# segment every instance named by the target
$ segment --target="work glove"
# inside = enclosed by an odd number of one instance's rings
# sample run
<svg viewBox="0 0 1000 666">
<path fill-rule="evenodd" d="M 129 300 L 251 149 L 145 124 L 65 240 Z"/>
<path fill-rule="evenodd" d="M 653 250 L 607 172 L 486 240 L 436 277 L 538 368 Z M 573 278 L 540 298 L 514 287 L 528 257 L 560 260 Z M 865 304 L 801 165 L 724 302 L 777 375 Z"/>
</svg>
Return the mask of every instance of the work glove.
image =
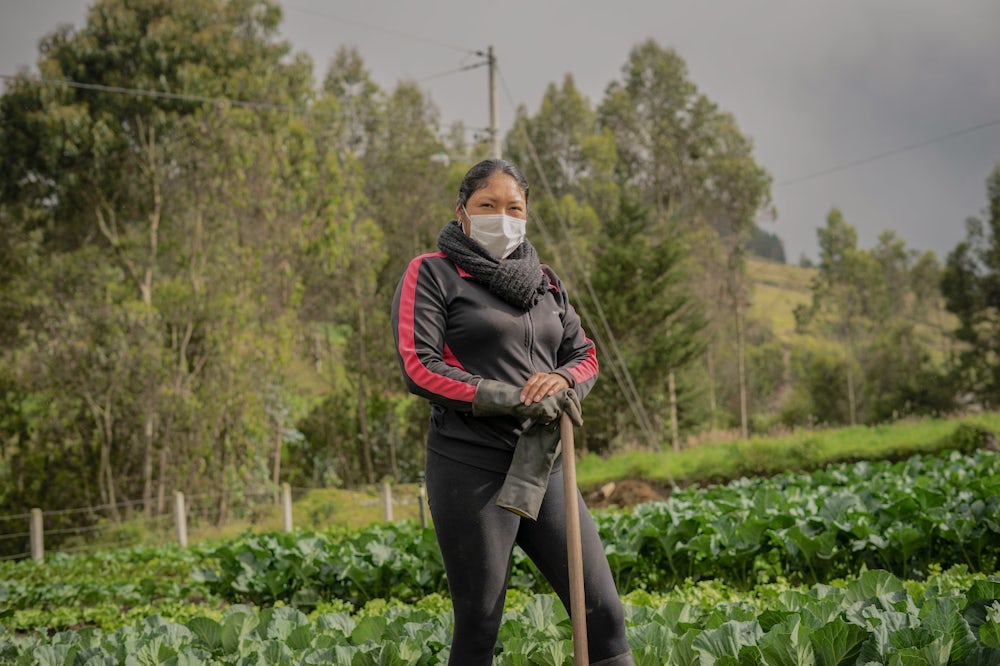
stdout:
<svg viewBox="0 0 1000 666">
<path fill-rule="evenodd" d="M 547 489 L 551 469 L 560 449 L 560 427 L 558 415 L 565 412 L 576 427 L 583 424 L 579 398 L 572 388 L 561 390 L 551 397 L 558 410 L 556 417 L 547 422 L 535 422 L 523 431 L 517 443 L 512 461 L 496 501 L 496 505 L 529 519 L 536 520 Z"/>
<path fill-rule="evenodd" d="M 512 415 L 525 420 L 530 419 L 535 423 L 550 423 L 558 419 L 562 412 L 565 399 L 565 392 L 572 389 L 566 389 L 529 405 L 524 405 L 520 399 L 521 389 L 513 385 L 494 380 L 482 379 L 477 387 L 472 404 L 472 412 L 474 416 L 480 417 L 504 415 Z"/>
</svg>

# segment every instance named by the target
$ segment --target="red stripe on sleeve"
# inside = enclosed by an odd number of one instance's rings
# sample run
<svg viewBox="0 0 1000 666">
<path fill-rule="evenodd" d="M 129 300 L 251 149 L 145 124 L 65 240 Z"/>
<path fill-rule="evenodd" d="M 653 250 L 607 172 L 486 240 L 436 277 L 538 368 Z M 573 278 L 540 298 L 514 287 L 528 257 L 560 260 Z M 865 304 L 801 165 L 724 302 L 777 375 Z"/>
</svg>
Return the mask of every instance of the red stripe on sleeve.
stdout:
<svg viewBox="0 0 1000 666">
<path fill-rule="evenodd" d="M 414 320 L 415 316 L 415 297 L 419 271 L 425 258 L 445 255 L 441 252 L 418 256 L 409 264 L 402 287 L 399 311 L 399 346 L 398 351 L 403 362 L 406 374 L 417 385 L 429 392 L 447 399 L 470 402 L 474 399 L 476 387 L 472 384 L 449 378 L 434 372 L 425 366 L 418 356 L 416 349 Z"/>
<path fill-rule="evenodd" d="M 465 370 L 464 366 L 457 358 L 449 346 L 445 343 L 443 350 L 443 360 L 447 365 L 458 368 L 462 370 Z"/>
<path fill-rule="evenodd" d="M 582 383 L 597 375 L 598 369 L 598 364 L 595 345 L 589 338 L 584 338 L 590 345 L 586 356 L 581 362 L 567 370 L 577 384 Z"/>
</svg>

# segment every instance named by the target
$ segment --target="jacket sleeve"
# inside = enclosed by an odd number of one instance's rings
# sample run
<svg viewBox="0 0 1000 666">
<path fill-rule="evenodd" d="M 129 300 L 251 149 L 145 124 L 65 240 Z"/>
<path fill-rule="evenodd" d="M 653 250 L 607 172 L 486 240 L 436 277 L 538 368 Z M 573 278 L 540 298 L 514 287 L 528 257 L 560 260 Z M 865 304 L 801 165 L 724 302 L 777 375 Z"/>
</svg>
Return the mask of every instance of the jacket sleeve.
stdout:
<svg viewBox="0 0 1000 666">
<path fill-rule="evenodd" d="M 563 334 L 557 357 L 558 367 L 553 371 L 567 379 L 582 400 L 590 391 L 596 382 L 599 370 L 595 344 L 586 334 L 581 324 L 580 318 L 570 302 L 565 287 L 550 269 L 546 271 L 557 290 L 556 298 L 561 307 L 561 318 L 563 322 Z"/>
<path fill-rule="evenodd" d="M 391 315 L 397 354 L 404 380 L 410 392 L 452 409 L 470 411 L 476 388 L 481 378 L 445 361 L 445 343 L 446 305 L 441 288 L 434 278 L 426 261 L 431 255 L 423 255 L 412 260 L 399 283 L 394 297 Z"/>
</svg>

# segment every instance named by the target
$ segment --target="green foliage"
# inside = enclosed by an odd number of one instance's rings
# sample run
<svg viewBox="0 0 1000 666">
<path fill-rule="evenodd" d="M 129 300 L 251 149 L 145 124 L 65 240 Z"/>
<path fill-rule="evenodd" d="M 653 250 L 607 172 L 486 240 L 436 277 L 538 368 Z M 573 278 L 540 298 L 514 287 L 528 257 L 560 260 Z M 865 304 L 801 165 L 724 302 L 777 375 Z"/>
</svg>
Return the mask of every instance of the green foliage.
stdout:
<svg viewBox="0 0 1000 666">
<path fill-rule="evenodd" d="M 784 245 L 781 239 L 775 234 L 767 232 L 754 225 L 747 247 L 748 251 L 756 256 L 783 264 L 786 260 Z"/>
<path fill-rule="evenodd" d="M 212 555 L 213 565 L 202 570 L 199 575 L 215 592 L 231 599 L 265 605 L 281 601 L 305 608 L 312 608 L 323 599 L 337 598 L 359 605 L 373 598 L 398 598 L 411 601 L 422 595 L 446 590 L 443 565 L 433 531 L 419 528 L 409 522 L 373 526 L 333 539 L 321 533 L 307 533 L 249 535 L 220 547 Z"/>
<path fill-rule="evenodd" d="M 866 568 L 883 568 L 902 576 L 929 571 L 932 565 L 966 564 L 977 571 L 989 571 L 1000 557 L 1000 523 L 991 518 L 1000 507 L 1000 461 L 994 453 L 980 451 L 969 455 L 918 456 L 901 463 L 876 462 L 834 466 L 811 474 L 784 474 L 768 479 L 742 479 L 723 486 L 677 490 L 668 500 L 640 505 L 630 513 L 598 514 L 596 518 L 611 568 L 621 590 L 664 590 L 688 580 L 721 579 L 747 588 L 762 580 L 781 578 L 816 583 Z M 410 599 L 445 591 L 444 572 L 432 531 L 402 523 L 350 532 L 335 539 L 319 533 L 249 535 L 214 550 L 211 564 L 201 575 L 215 593 L 236 601 L 270 604 L 280 601 L 309 609 L 322 599 L 339 598 L 357 605 L 375 597 Z M 512 586 L 537 591 L 545 582 L 523 554 L 517 550 L 511 573 Z"/>
<path fill-rule="evenodd" d="M 688 289 L 683 245 L 672 236 L 661 240 L 655 240 L 655 226 L 649 211 L 629 201 L 621 201 L 619 215 L 604 225 L 605 240 L 597 251 L 591 281 L 617 344 L 647 414 L 661 415 L 670 413 L 666 369 L 680 369 L 692 363 L 704 343 L 698 334 L 706 324 Z M 618 382 L 602 381 L 595 387 L 592 398 L 587 400 L 587 447 L 602 452 L 612 445 L 642 439 L 642 425 L 629 407 L 629 397 Z M 576 300 L 593 313 L 598 305 L 589 293 L 577 295 Z M 682 419 L 686 416 L 685 407 L 695 404 L 682 389 L 678 390 Z M 618 359 L 611 357 L 604 360 L 604 365 L 619 364 Z M 663 422 L 653 423 L 657 432 L 663 430 Z"/>
<path fill-rule="evenodd" d="M 486 149 L 466 143 L 462 126 L 443 133 L 435 104 L 411 81 L 385 91 L 373 82 L 358 52 L 342 47 L 329 65 L 320 91 L 313 87 L 312 62 L 279 39 L 281 10 L 275 2 L 100 0 L 90 9 L 84 26 L 60 29 L 42 40 L 37 65 L 42 78 L 233 100 L 217 103 L 54 85 L 25 74 L 7 85 L 0 103 L 0 514 L 139 501 L 148 519 L 161 518 L 171 490 L 241 496 L 287 480 L 299 485 L 357 486 L 387 476 L 410 480 L 422 466 L 428 405 L 403 393 L 387 321 L 392 291 L 408 258 L 435 248 L 436 233 L 452 213 L 457 180 Z M 846 361 L 788 348 L 780 326 L 731 316 L 747 297 L 746 249 L 775 253 L 775 238 L 753 224 L 768 207 L 770 182 L 735 120 L 696 88 L 680 55 L 648 40 L 635 46 L 601 100 L 590 103 L 569 77 L 547 88 L 535 115 L 520 110 L 504 147 L 532 181 L 531 238 L 563 277 L 597 347 L 604 370 L 580 438 L 593 450 L 660 445 L 669 429 L 669 376 L 675 379 L 680 428 L 687 432 L 741 423 L 741 385 L 749 394 L 749 418 L 756 429 L 770 428 L 782 406 L 784 423 L 874 421 L 947 409 L 954 390 L 939 367 L 949 350 L 928 349 L 924 334 L 930 322 L 879 329 Z M 961 381 L 981 393 L 993 364 L 989 235 L 980 227 L 950 266 L 956 311 L 980 313 L 963 328 L 985 345 L 967 357 Z M 905 304 L 917 320 L 921 303 L 939 300 L 936 260 L 913 257 L 889 234 L 857 273 L 838 272 L 826 295 L 856 279 L 880 277 L 872 306 L 899 316 L 892 304 Z M 651 422 L 640 428 L 614 369 L 627 368 Z M 856 373 L 859 388 L 846 409 L 829 392 Z M 93 519 L 57 519 L 48 528 L 94 528 Z M 241 506 L 218 501 L 212 520 L 223 521 Z M 114 526 L 126 518 L 111 507 L 106 521 Z M 746 332 L 746 348 L 735 351 L 734 338 Z M 8 539 L 0 553 L 23 551 Z"/>
<path fill-rule="evenodd" d="M 997 307 L 1000 302 L 1000 164 L 987 177 L 987 219 L 970 218 L 966 222 L 966 238 L 949 253 L 941 280 L 941 287 L 948 310 L 958 316 L 959 324 L 955 332 L 956 338 L 965 344 L 960 353 L 959 372 L 965 387 L 973 392 L 976 398 L 986 406 L 1000 404 L 1000 318 Z"/>
<path fill-rule="evenodd" d="M 935 361 L 915 322 L 928 322 L 936 308 L 927 309 L 920 299 L 928 299 L 927 279 L 935 274 L 933 258 L 906 251 L 904 242 L 891 232 L 885 232 L 871 251 L 858 249 L 856 229 L 846 223 L 840 210 L 833 208 L 827 218 L 826 226 L 818 230 L 821 252 L 819 269 L 811 287 L 811 303 L 798 305 L 794 311 L 799 331 L 813 330 L 837 344 L 837 351 L 798 345 L 793 350 L 792 376 L 794 389 L 779 418 L 786 425 L 878 423 L 897 419 L 903 416 L 947 413 L 954 409 L 959 390 L 941 363 Z"/>
<path fill-rule="evenodd" d="M 997 657 L 996 634 L 1000 581 L 982 576 L 961 587 L 953 586 L 962 575 L 941 574 L 916 597 L 908 593 L 906 583 L 882 571 L 869 571 L 846 580 L 802 590 L 779 585 L 769 596 L 751 595 L 722 602 L 712 590 L 686 601 L 632 595 L 624 606 L 627 636 L 637 664 L 690 663 L 791 665 L 818 664 L 889 663 L 907 666 L 934 663 L 972 666 L 993 663 Z M 11 664 L 62 664 L 85 658 L 113 664 L 140 663 L 212 664 L 253 663 L 282 664 L 316 663 L 410 665 L 434 664 L 447 659 L 452 627 L 452 613 L 402 605 L 390 605 L 357 613 L 331 612 L 308 615 L 284 606 L 262 610 L 236 604 L 217 615 L 174 620 L 155 615 L 109 631 L 86 629 L 46 635 L 36 633 L 17 635 L 0 630 L 0 658 Z M 572 663 L 571 625 L 566 612 L 554 595 L 534 595 L 504 612 L 494 661 L 499 664 L 545 664 L 556 666 Z"/>
</svg>

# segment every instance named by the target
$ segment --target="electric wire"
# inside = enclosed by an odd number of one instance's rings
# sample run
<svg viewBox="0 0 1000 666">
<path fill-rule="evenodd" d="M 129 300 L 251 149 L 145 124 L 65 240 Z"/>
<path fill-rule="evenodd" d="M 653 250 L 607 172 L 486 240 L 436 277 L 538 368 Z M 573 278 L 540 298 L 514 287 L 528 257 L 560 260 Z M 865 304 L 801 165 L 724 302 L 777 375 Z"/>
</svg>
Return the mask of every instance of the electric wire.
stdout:
<svg viewBox="0 0 1000 666">
<path fill-rule="evenodd" d="M 423 77 L 415 80 L 418 83 L 459 73 L 484 66 L 489 63 L 486 61 L 485 61 L 463 66 Z"/>
<path fill-rule="evenodd" d="M 217 106 L 226 105 L 234 107 L 292 112 L 300 112 L 306 109 L 285 105 L 262 102 L 235 100 L 221 97 L 212 97 L 181 93 L 90 83 L 86 83 L 65 79 L 54 79 L 42 77 L 25 79 L 21 76 L 0 74 L 0 79 L 11 81 L 24 80 L 72 88 L 120 94 L 127 94 L 152 98 L 213 104 Z"/>
<path fill-rule="evenodd" d="M 601 326 L 598 327 L 585 308 L 580 308 L 593 335 L 612 356 L 609 366 L 631 409 L 640 427 L 655 450 L 659 448 L 652 425 L 639 394 L 619 345 L 598 297 L 584 271 L 579 257 L 572 242 L 567 242 L 572 260 L 572 264 L 568 266 L 579 279 L 588 294 L 599 317 Z M 542 167 L 535 145 L 522 126 L 522 133 L 528 147 L 531 159 L 542 181 L 543 186 L 550 197 L 554 200 L 555 196 Z M 566 239 L 570 240 L 571 236 L 568 225 L 557 205 L 555 216 Z M 516 108 L 512 95 L 498 66 L 497 75 L 511 108 Z M 555 248 L 557 244 L 550 242 L 550 237 L 540 216 L 532 215 L 549 246 Z M 607 337 L 606 341 L 600 341 L 602 331 Z M 675 489 L 676 484 L 672 477 L 668 480 Z"/>
<path fill-rule="evenodd" d="M 612 354 L 613 361 L 610 365 L 616 378 L 636 416 L 640 426 L 655 445 L 653 430 L 618 344 L 596 293 L 581 267 L 582 262 L 577 254 L 573 242 L 567 243 L 573 262 L 571 268 L 574 274 L 579 275 L 598 313 L 603 330 L 608 336 L 608 343 L 604 345 Z M 522 134 L 529 149 L 530 156 L 549 196 L 554 200 L 554 193 L 544 171 L 534 143 L 522 126 Z M 567 224 L 558 207 L 556 207 L 556 218 L 559 223 L 564 236 L 569 240 L 571 235 Z M 513 99 L 505 80 L 498 67 L 498 77 L 511 106 L 515 106 Z M 540 216 L 535 215 L 538 224 L 549 245 L 555 249 L 558 245 L 549 241 L 547 231 Z M 592 320 L 587 324 L 594 332 L 596 338 L 601 331 Z M 584 313 L 589 320 L 589 315 L 584 307 Z"/>
<path fill-rule="evenodd" d="M 435 40 L 398 30 L 338 16 L 319 11 L 293 5 L 283 4 L 284 9 L 325 19 L 392 35 L 468 54 L 483 55 L 482 51 Z"/>
<path fill-rule="evenodd" d="M 839 165 L 831 167 L 815 172 L 796 177 L 777 183 L 774 187 L 784 187 L 844 171 L 861 166 L 889 157 L 921 148 L 940 141 L 975 132 L 995 126 L 1000 125 L 1000 118 L 991 121 L 947 133 L 919 142 L 898 147 Z"/>
</svg>

